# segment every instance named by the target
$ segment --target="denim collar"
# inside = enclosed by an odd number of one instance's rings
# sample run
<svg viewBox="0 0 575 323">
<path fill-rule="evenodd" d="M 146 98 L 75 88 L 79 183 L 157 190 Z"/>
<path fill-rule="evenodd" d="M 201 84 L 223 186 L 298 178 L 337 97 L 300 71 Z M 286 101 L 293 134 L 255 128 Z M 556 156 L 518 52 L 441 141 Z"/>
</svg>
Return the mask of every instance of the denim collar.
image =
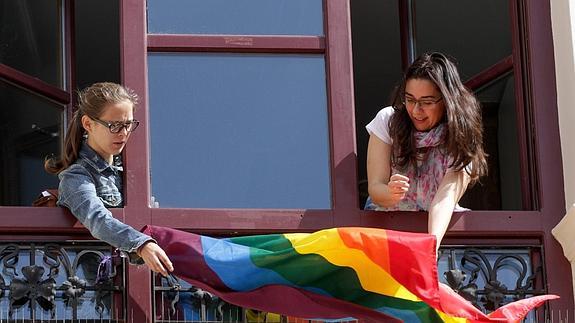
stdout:
<svg viewBox="0 0 575 323">
<path fill-rule="evenodd" d="M 83 141 L 79 154 L 79 158 L 83 159 L 87 163 L 99 172 L 103 172 L 105 169 L 109 168 L 114 171 L 123 171 L 120 155 L 114 156 L 114 165 L 109 164 L 97 153 L 88 145 L 86 141 Z"/>
</svg>

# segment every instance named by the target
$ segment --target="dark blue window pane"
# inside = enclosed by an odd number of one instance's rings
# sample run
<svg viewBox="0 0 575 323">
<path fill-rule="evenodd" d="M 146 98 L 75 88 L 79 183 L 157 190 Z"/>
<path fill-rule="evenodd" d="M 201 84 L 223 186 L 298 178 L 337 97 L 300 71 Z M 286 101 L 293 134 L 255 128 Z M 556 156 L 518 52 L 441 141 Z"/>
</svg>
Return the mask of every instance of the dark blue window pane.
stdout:
<svg viewBox="0 0 575 323">
<path fill-rule="evenodd" d="M 52 155 L 58 156 L 60 152 L 60 145 L 63 132 L 63 120 L 65 106 L 60 105 L 15 86 L 0 79 L 0 157 L 0 206 L 31 206 L 33 202 L 43 190 L 58 187 L 58 177 L 48 174 L 43 167 L 45 158 Z"/>
<path fill-rule="evenodd" d="M 247 1 L 229 0 L 190 0 L 186 1 L 176 0 L 147 0 L 148 32 L 164 34 L 236 34 L 323 35 L 323 25 L 322 0 L 251 0 Z"/>
<path fill-rule="evenodd" d="M 0 1 L 0 63 L 7 65 L 31 76 L 58 87 L 64 88 L 63 73 L 63 42 L 62 5 L 62 1 L 42 1 L 30 0 L 8 1 Z"/>
<path fill-rule="evenodd" d="M 325 64 L 323 55 L 160 54 L 156 53 L 148 55 L 151 141 L 152 192 L 162 207 L 219 208 L 305 208 L 326 209 L 331 207 L 329 167 L 329 146 L 326 93 Z"/>
</svg>

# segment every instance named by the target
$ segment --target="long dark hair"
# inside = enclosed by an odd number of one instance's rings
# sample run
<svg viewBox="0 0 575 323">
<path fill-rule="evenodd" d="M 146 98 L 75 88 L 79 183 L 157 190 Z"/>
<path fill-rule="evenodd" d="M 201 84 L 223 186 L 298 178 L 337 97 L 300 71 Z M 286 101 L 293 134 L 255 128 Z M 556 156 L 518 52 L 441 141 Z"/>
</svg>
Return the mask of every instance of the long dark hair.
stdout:
<svg viewBox="0 0 575 323">
<path fill-rule="evenodd" d="M 418 153 L 415 147 L 414 136 L 415 128 L 410 119 L 404 103 L 405 89 L 407 81 L 411 79 L 424 79 L 433 82 L 441 93 L 445 108 L 444 122 L 446 122 L 447 132 L 442 148 L 444 152 L 453 158 L 452 168 L 459 171 L 465 168 L 474 182 L 487 173 L 487 167 L 486 154 L 483 148 L 483 129 L 480 105 L 474 95 L 464 86 L 454 63 L 441 53 L 435 52 L 424 54 L 417 58 L 406 71 L 400 84 L 394 92 L 392 105 L 395 111 L 389 122 L 390 133 L 393 141 L 392 154 L 392 165 L 399 169 L 403 169 L 411 163 L 415 165 L 418 157 Z M 472 166 L 466 168 L 467 164 Z"/>
<path fill-rule="evenodd" d="M 94 119 L 99 118 L 107 105 L 125 102 L 130 102 L 135 109 L 138 100 L 137 95 L 131 90 L 118 84 L 107 82 L 96 83 L 79 92 L 78 95 L 78 108 L 74 113 L 71 121 L 68 126 L 64 146 L 62 150 L 60 158 L 48 158 L 45 160 L 44 167 L 46 171 L 52 174 L 57 174 L 66 169 L 77 160 L 84 134 L 84 130 L 81 122 L 82 116 L 86 115 Z"/>
</svg>

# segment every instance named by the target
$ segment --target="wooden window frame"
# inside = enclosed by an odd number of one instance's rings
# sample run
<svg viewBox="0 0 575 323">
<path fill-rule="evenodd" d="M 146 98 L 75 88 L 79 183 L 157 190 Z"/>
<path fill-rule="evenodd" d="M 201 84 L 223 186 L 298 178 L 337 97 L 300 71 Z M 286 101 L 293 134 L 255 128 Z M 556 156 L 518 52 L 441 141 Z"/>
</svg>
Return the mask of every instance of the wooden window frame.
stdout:
<svg viewBox="0 0 575 323">
<path fill-rule="evenodd" d="M 182 208 L 149 208 L 150 189 L 149 164 L 148 128 L 133 134 L 130 145 L 126 148 L 126 163 L 130 165 L 128 169 L 128 177 L 138 178 L 138 190 L 130 189 L 128 180 L 126 211 L 130 219 L 132 205 L 147 215 L 138 217 L 142 223 L 150 223 L 206 232 L 235 232 L 242 231 L 248 233 L 276 231 L 308 231 L 332 226 L 343 218 L 349 223 L 358 223 L 357 213 L 341 211 L 359 209 L 356 201 L 357 191 L 355 185 L 347 185 L 354 182 L 356 165 L 355 156 L 354 129 L 350 125 L 353 120 L 353 100 L 351 68 L 351 51 L 349 5 L 347 1 L 323 1 L 324 15 L 324 36 L 222 35 L 181 35 L 147 34 L 145 28 L 145 17 L 142 13 L 143 7 L 139 5 L 138 14 L 130 15 L 134 21 L 128 23 L 131 27 L 138 26 L 137 41 L 131 40 L 128 49 L 124 44 L 122 57 L 130 57 L 129 61 L 124 59 L 124 83 L 139 93 L 147 93 L 146 75 L 141 73 L 146 70 L 146 53 L 155 52 L 213 52 L 236 53 L 298 53 L 325 54 L 326 62 L 331 169 L 332 208 L 320 210 L 290 209 L 204 209 Z M 143 124 L 148 124 L 147 97 L 143 97 L 140 104 L 144 108 L 136 111 Z M 143 166 L 134 168 L 131 162 L 134 158 L 142 159 L 137 164 Z M 338 73 L 329 73 L 332 66 L 338 66 Z M 131 82 L 132 75 L 137 77 Z"/>
<path fill-rule="evenodd" d="M 324 36 L 287 36 L 280 42 L 273 36 L 231 35 L 173 36 L 147 35 L 145 0 L 120 0 L 120 37 L 122 82 L 141 95 L 140 109 L 135 113 L 144 125 L 133 136 L 125 151 L 126 173 L 126 206 L 112 211 L 114 216 L 138 229 L 147 224 L 161 225 L 204 233 L 228 234 L 233 233 L 294 232 L 311 231 L 334 226 L 363 226 L 392 228 L 398 230 L 425 232 L 427 227 L 426 214 L 363 211 L 359 205 L 357 183 L 357 153 L 355 145 L 355 126 L 349 0 L 324 0 Z M 324 53 L 326 60 L 332 195 L 332 208 L 327 210 L 167 209 L 150 208 L 149 138 L 147 99 L 147 53 L 161 51 L 189 51 L 189 42 L 197 42 L 193 51 L 208 52 Z M 565 214 L 561 160 L 551 24 L 550 1 L 525 0 L 520 7 L 517 0 L 510 0 L 514 12 L 520 13 L 513 20 L 514 42 L 513 67 L 516 77 L 516 88 L 526 90 L 517 103 L 530 108 L 524 118 L 525 147 L 520 147 L 527 157 L 521 157 L 529 166 L 526 172 L 530 196 L 535 199 L 528 211 L 478 211 L 454 214 L 445 242 L 477 241 L 515 244 L 522 241 L 537 241 L 544 246 L 548 292 L 561 295 L 562 299 L 550 302 L 551 310 L 573 309 L 573 287 L 564 283 L 571 271 L 559 245 L 551 235 L 551 230 Z M 3 239 L 50 237 L 56 239 L 71 239 L 88 236 L 87 232 L 69 212 L 60 208 L 0 207 L 0 229 Z M 67 85 L 66 92 L 0 64 L 0 78 L 35 93 L 66 105 L 71 116 L 73 97 L 73 36 L 73 16 L 68 14 L 65 22 L 66 38 Z M 140 283 L 144 281 L 152 282 L 150 273 L 146 266 L 129 266 L 127 314 L 133 322 L 152 322 L 151 285 Z M 73 13 L 73 0 L 64 0 L 66 13 Z"/>
<path fill-rule="evenodd" d="M 123 0 L 122 4 L 121 41 L 122 73 L 123 83 L 138 93 L 147 93 L 147 53 L 152 52 L 304 53 L 325 54 L 330 145 L 332 208 L 323 210 L 277 209 L 202 209 L 150 208 L 149 130 L 147 126 L 149 118 L 147 94 L 142 96 L 136 116 L 145 125 L 142 130 L 134 133 L 125 152 L 127 168 L 126 176 L 127 182 L 125 213 L 126 222 L 138 228 L 149 223 L 205 233 L 247 233 L 298 231 L 310 231 L 329 227 L 355 224 L 359 223 L 356 180 L 356 153 L 355 148 L 351 43 L 350 32 L 349 0 L 323 0 L 324 26 L 324 36 L 216 35 L 173 35 L 147 34 L 145 1 L 137 0 Z M 132 313 L 135 321 L 149 321 L 151 288 L 141 285 L 129 285 L 129 295 L 136 301 L 128 305 L 128 313 Z M 131 267 L 128 272 L 130 279 L 150 280 L 150 272 Z M 337 67 L 337 74 L 331 71 Z"/>
<path fill-rule="evenodd" d="M 65 85 L 64 89 L 41 80 L 4 64 L 0 64 L 0 79 L 8 83 L 23 89 L 32 95 L 36 95 L 61 105 L 65 107 L 66 120 L 71 117 L 74 97 L 75 72 L 74 37 L 74 2 L 70 0 L 62 0 L 63 10 L 61 11 L 64 16 L 63 21 L 63 53 L 64 79 Z M 63 236 L 83 234 L 87 232 L 75 219 L 68 211 L 62 208 L 40 208 L 20 206 L 0 206 L 0 233 L 4 237 L 21 234 L 46 235 L 62 234 Z"/>
<path fill-rule="evenodd" d="M 139 93 L 147 93 L 146 52 L 169 51 L 325 53 L 328 84 L 328 96 L 333 207 L 329 210 L 257 210 L 235 209 L 154 209 L 149 206 L 150 195 L 148 129 L 136 133 L 127 149 L 128 177 L 128 183 L 126 213 L 127 222 L 137 227 L 149 223 L 206 233 L 245 233 L 310 231 L 335 226 L 364 226 L 393 228 L 399 230 L 426 232 L 426 216 L 411 213 L 362 211 L 358 203 L 357 176 L 351 50 L 349 0 L 324 0 L 325 37 L 289 37 L 279 43 L 271 36 L 233 35 L 226 44 L 226 36 L 203 35 L 173 36 L 147 35 L 145 28 L 145 7 L 138 0 L 124 0 L 123 5 L 123 18 L 122 49 L 124 82 Z M 522 174 L 529 173 L 528 177 L 522 176 L 522 185 L 530 190 L 526 194 L 534 203 L 526 207 L 532 211 L 480 211 L 455 214 L 446 239 L 489 239 L 506 237 L 498 240 L 512 244 L 527 240 L 538 240 L 544 247 L 549 292 L 562 295 L 562 300 L 551 302 L 551 309 L 573 308 L 573 297 L 571 287 L 563 283 L 563 277 L 569 277 L 570 267 L 550 233 L 552 228 L 564 214 L 563 173 L 556 161 L 561 159 L 556 103 L 555 84 L 554 64 L 549 1 L 527 0 L 519 7 L 517 0 L 510 0 L 512 16 L 514 50 L 512 59 L 513 69 L 516 74 L 516 89 L 525 89 L 527 95 L 518 90 L 517 105 L 530 107 L 530 115 L 519 115 L 525 122 L 520 125 L 522 136 L 530 135 L 531 144 L 527 146 L 527 137 L 519 137 L 526 145 L 521 147 Z M 151 297 L 149 288 L 141 286 L 130 286 L 130 296 L 143 298 L 148 302 Z M 131 309 L 136 317 L 145 318 L 142 305 Z M 148 113 L 146 108 L 139 110 L 138 118 L 147 123 Z M 130 269 L 130 275 L 150 278 L 146 272 Z M 503 69 L 509 69 L 509 61 L 503 61 Z M 143 97 L 142 106 L 146 107 L 147 98 Z M 192 50 L 186 46 L 195 43 Z"/>
</svg>

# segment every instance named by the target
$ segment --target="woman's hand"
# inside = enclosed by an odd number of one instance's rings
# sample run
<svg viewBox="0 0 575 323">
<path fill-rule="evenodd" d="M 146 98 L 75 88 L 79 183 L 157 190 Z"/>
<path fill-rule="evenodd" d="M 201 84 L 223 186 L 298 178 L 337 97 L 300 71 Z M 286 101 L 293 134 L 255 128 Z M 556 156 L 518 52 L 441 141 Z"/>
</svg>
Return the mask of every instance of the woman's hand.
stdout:
<svg viewBox="0 0 575 323">
<path fill-rule="evenodd" d="M 393 174 L 390 178 L 388 184 L 387 184 L 390 196 L 390 202 L 394 205 L 400 202 L 405 196 L 409 188 L 409 178 L 403 175 L 399 174 Z"/>
<path fill-rule="evenodd" d="M 165 277 L 167 277 L 169 272 L 173 271 L 173 266 L 171 262 L 164 251 L 159 245 L 152 241 L 150 241 L 145 243 L 139 248 L 137 252 L 139 256 L 143 259 L 146 265 L 154 272 L 160 273 Z"/>
</svg>

